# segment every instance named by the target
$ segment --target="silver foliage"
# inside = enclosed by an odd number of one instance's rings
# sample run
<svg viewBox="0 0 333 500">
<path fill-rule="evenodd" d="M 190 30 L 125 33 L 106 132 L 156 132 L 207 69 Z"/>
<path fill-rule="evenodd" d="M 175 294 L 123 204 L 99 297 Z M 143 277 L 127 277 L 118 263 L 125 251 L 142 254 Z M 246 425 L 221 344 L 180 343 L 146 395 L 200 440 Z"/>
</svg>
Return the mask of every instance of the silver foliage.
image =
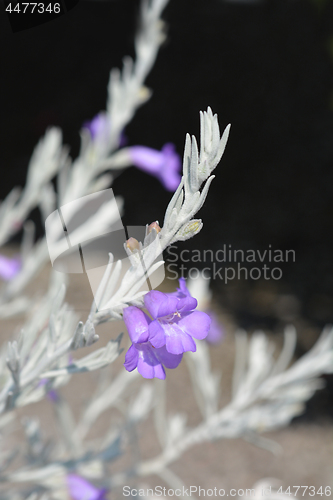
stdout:
<svg viewBox="0 0 333 500">
<path fill-rule="evenodd" d="M 111 173 L 99 177 L 105 170 L 123 168 L 130 164 L 128 149 L 117 150 L 120 133 L 137 109 L 150 95 L 144 81 L 153 64 L 164 36 L 163 23 L 159 18 L 167 0 L 154 0 L 142 2 L 140 27 L 135 40 L 136 60 L 125 59 L 123 70 L 111 71 L 106 117 L 112 124 L 108 143 L 92 142 L 83 129 L 80 155 L 73 161 L 69 156 L 58 129 L 50 129 L 35 149 L 28 168 L 27 184 L 23 191 L 14 189 L 0 205 L 0 243 L 4 243 L 24 224 L 22 247 L 23 268 L 18 276 L 1 290 L 0 315 L 5 317 L 26 311 L 27 315 L 20 333 L 0 349 L 0 428 L 3 438 L 0 460 L 0 483 L 7 488 L 1 495 L 2 500 L 64 500 L 69 498 L 66 477 L 73 470 L 101 487 L 116 489 L 123 486 L 131 478 L 138 479 L 155 474 L 172 487 L 181 487 L 184 483 L 168 467 L 190 447 L 210 440 L 241 437 L 276 453 L 280 451 L 276 444 L 261 434 L 284 426 L 303 411 L 306 402 L 322 384 L 321 375 L 333 372 L 333 328 L 326 328 L 313 348 L 304 356 L 292 364 L 297 334 L 292 326 L 286 328 L 284 347 L 276 360 L 273 355 L 274 345 L 263 332 L 255 332 L 250 339 L 244 331 L 236 332 L 236 349 L 231 402 L 221 409 L 219 401 L 221 374 L 212 371 L 209 347 L 202 341 L 197 341 L 197 352 L 185 354 L 194 392 L 203 420 L 194 428 L 188 427 L 186 414 L 167 412 L 165 383 L 147 381 L 139 388 L 137 372 L 116 371 L 112 365 L 121 353 L 121 335 L 100 348 L 90 348 L 100 340 L 96 330 L 100 323 L 122 318 L 122 309 L 130 304 L 142 305 L 141 283 L 146 277 L 140 264 L 143 256 L 148 276 L 162 264 L 155 260 L 167 246 L 176 241 L 183 241 L 197 234 L 202 229 L 202 220 L 193 218 L 203 205 L 213 178 L 212 173 L 221 159 L 229 133 L 229 125 L 221 137 L 217 117 L 210 109 L 200 114 L 200 149 L 195 137 L 186 136 L 182 180 L 167 208 L 162 231 L 148 231 L 137 252 L 127 251 L 132 265 L 121 280 L 121 262 L 113 263 L 112 255 L 86 321 L 81 321 L 65 302 L 66 286 L 64 274 L 52 273 L 48 291 L 41 297 L 25 297 L 23 293 L 27 285 L 48 259 L 45 237 L 34 245 L 34 226 L 25 220 L 32 208 L 39 206 L 44 218 L 58 205 L 106 187 L 113 181 Z M 74 415 L 70 403 L 59 389 L 75 377 L 95 370 L 99 376 L 96 386 L 78 415 Z M 44 439 L 43 424 L 36 418 L 18 419 L 18 409 L 52 396 L 54 413 L 60 434 L 52 439 Z M 156 456 L 143 461 L 140 456 L 137 426 L 151 417 L 162 451 Z M 130 448 L 132 462 L 125 465 L 121 472 L 111 473 L 110 465 L 126 448 Z M 207 282 L 199 281 L 194 295 L 206 300 L 204 308 L 208 306 L 210 298 Z M 24 451 L 12 446 L 14 433 L 19 426 L 24 432 Z M 108 426 L 103 435 L 94 435 L 101 416 L 107 416 Z M 102 224 L 112 217 L 112 207 L 102 207 L 98 215 Z M 58 190 L 56 196 L 50 181 L 57 173 Z M 96 220 L 86 222 L 84 232 L 88 233 Z M 82 392 L 87 389 L 81 381 Z"/>
</svg>

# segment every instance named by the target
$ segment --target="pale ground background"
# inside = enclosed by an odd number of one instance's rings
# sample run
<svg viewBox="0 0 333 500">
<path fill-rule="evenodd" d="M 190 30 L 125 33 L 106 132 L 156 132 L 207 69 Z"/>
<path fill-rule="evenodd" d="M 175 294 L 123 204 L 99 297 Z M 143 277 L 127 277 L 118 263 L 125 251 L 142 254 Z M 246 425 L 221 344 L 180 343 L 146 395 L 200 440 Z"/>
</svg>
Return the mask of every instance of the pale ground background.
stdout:
<svg viewBox="0 0 333 500">
<path fill-rule="evenodd" d="M 321 486 L 333 486 L 333 422 L 329 417 L 320 415 L 313 419 L 302 419 L 293 423 L 287 428 L 265 434 L 283 447 L 283 453 L 279 456 L 275 456 L 268 452 L 240 439 L 217 441 L 194 447 L 185 453 L 182 458 L 170 467 L 184 482 L 188 486 L 199 486 L 206 489 L 210 488 L 239 489 L 251 488 L 256 482 L 268 477 L 278 479 L 284 488 L 295 485 L 315 486 L 316 490 Z M 167 407 L 170 412 L 187 412 L 189 426 L 196 425 L 200 420 L 200 414 L 193 396 L 186 364 L 184 360 L 177 370 L 167 372 Z M 234 346 L 233 337 L 235 326 L 232 316 L 221 308 L 216 309 L 225 328 L 225 340 L 219 345 L 211 348 L 212 364 L 215 370 L 222 371 L 222 388 L 221 403 L 227 403 L 229 398 L 234 355 Z M 67 387 L 60 389 L 61 394 L 70 396 L 75 416 L 88 399 L 93 389 L 97 374 L 92 373 L 74 376 Z M 66 298 L 84 321 L 89 310 L 92 296 L 84 276 L 72 275 Z M 54 439 L 58 432 L 50 401 L 43 401 L 20 410 L 20 415 L 38 416 L 42 423 L 44 435 Z M 139 430 L 139 437 L 144 458 L 153 457 L 159 450 L 154 429 L 151 422 L 146 422 Z M 115 338 L 120 331 L 125 331 L 121 322 L 99 326 L 97 331 L 100 336 L 98 347 L 105 344 L 110 338 Z M 23 318 L 3 320 L 0 340 L 6 341 L 16 332 Z M 35 293 L 36 289 L 47 288 L 49 269 L 46 269 L 29 289 L 29 293 Z M 111 413 L 106 412 L 97 422 L 95 430 L 96 434 L 107 428 L 112 417 Z M 158 485 L 167 486 L 160 478 L 152 476 L 144 479 L 143 483 L 152 487 Z M 126 454 L 119 462 L 111 465 L 111 473 L 117 471 L 130 459 Z M 110 494 L 109 498 L 123 498 L 120 490 Z M 115 365 L 120 369 L 124 359 L 124 351 Z M 277 343 L 281 345 L 281 337 L 273 336 Z M 121 345 L 126 348 L 128 342 L 126 336 Z M 18 427 L 17 437 L 13 444 L 20 438 L 20 431 Z M 321 498 L 307 495 L 298 498 Z M 132 481 L 134 488 L 138 484 Z"/>
</svg>

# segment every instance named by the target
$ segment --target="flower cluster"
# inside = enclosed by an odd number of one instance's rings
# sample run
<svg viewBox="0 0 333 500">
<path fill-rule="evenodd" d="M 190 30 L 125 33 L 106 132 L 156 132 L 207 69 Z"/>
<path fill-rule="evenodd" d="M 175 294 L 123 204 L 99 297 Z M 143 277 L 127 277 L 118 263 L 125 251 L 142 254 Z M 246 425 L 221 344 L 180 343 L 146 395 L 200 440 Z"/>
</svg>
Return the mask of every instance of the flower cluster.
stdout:
<svg viewBox="0 0 333 500">
<path fill-rule="evenodd" d="M 196 352 L 196 345 L 193 337 L 200 340 L 205 338 L 209 332 L 211 320 L 206 313 L 194 310 L 197 306 L 197 300 L 191 296 L 186 286 L 185 281 L 182 277 L 179 281 L 180 286 L 175 293 L 164 293 L 154 290 L 146 294 L 144 298 L 144 303 L 150 317 L 137 307 L 129 306 L 124 311 L 124 319 L 132 344 L 125 356 L 125 367 L 129 372 L 137 368 L 142 377 L 165 379 L 165 368 L 176 368 L 181 361 L 183 353 L 187 351 Z"/>
</svg>

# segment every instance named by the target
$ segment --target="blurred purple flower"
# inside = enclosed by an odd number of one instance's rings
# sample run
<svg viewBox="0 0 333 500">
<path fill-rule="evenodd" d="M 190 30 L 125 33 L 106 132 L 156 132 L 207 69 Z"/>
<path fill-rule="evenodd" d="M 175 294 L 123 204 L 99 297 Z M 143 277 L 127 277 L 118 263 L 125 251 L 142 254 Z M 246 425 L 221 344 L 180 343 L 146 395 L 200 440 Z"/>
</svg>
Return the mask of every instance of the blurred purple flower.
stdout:
<svg viewBox="0 0 333 500">
<path fill-rule="evenodd" d="M 56 402 L 59 400 L 59 396 L 56 390 L 52 389 L 47 393 L 47 396 L 51 401 L 55 403 Z"/>
<path fill-rule="evenodd" d="M 133 146 L 129 148 L 131 158 L 134 165 L 143 171 L 157 177 L 166 189 L 170 191 L 175 191 L 180 183 L 181 177 L 180 173 L 181 167 L 181 161 L 179 155 L 175 152 L 175 147 L 172 143 L 166 143 L 163 147 L 161 151 L 156 150 L 143 146 Z"/>
<path fill-rule="evenodd" d="M 106 500 L 107 490 L 97 488 L 89 482 L 83 478 L 75 474 L 69 474 L 67 477 L 67 482 L 70 495 L 73 500 Z"/>
<path fill-rule="evenodd" d="M 15 277 L 17 275 L 21 268 L 21 260 L 19 257 L 9 258 L 5 256 L 0 254 L 0 277 L 4 280 L 9 281 Z"/>
<path fill-rule="evenodd" d="M 48 391 L 47 396 L 49 399 L 50 400 L 55 403 L 56 402 L 59 400 L 59 396 L 56 390 L 54 389 L 50 389 L 52 390 Z M 42 378 L 44 379 L 41 379 L 38 385 L 38 387 L 46 385 L 50 380 L 51 379 L 46 378 Z"/>
<path fill-rule="evenodd" d="M 207 310 L 206 309 L 206 313 L 210 316 L 211 320 L 211 324 L 210 329 L 207 336 L 205 340 L 209 343 L 214 345 L 218 344 L 223 340 L 224 334 L 224 330 L 222 326 L 218 320 L 216 315 L 213 311 Z"/>
<path fill-rule="evenodd" d="M 85 121 L 83 124 L 83 128 L 87 129 L 90 133 L 92 140 L 101 140 L 104 142 L 108 142 L 111 129 L 111 125 L 109 119 L 105 113 L 102 112 L 97 115 L 90 121 Z M 128 144 L 128 139 L 124 132 L 121 132 L 119 139 L 119 147 L 123 147 Z"/>
<path fill-rule="evenodd" d="M 123 318 L 132 341 L 132 345 L 126 354 L 124 367 L 129 371 L 138 368 L 139 373 L 146 378 L 165 378 L 165 373 L 163 365 L 167 368 L 175 368 L 179 365 L 183 353 L 187 351 L 196 352 L 196 344 L 192 337 L 199 339 L 203 339 L 207 336 L 210 325 L 210 318 L 206 313 L 194 310 L 197 305 L 197 300 L 190 295 L 186 287 L 185 280 L 181 279 L 179 289 L 174 293 L 167 294 L 154 290 L 146 294 L 144 300 L 145 306 L 152 318 L 148 317 L 145 313 L 136 307 L 130 306 L 125 309 Z"/>
<path fill-rule="evenodd" d="M 121 148 L 127 145 L 128 143 L 128 138 L 124 132 L 121 132 L 119 140 L 119 147 L 121 147 Z"/>
</svg>

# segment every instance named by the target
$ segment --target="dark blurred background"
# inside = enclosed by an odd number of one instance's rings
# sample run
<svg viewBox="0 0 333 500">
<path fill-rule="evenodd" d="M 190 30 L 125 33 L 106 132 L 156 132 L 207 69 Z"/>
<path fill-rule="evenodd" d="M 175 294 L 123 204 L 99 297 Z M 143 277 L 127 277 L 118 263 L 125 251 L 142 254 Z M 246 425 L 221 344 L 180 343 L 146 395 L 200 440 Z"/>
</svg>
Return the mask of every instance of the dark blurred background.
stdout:
<svg viewBox="0 0 333 500">
<path fill-rule="evenodd" d="M 307 0 L 268 0 L 243 2 L 220 0 L 171 0 L 164 14 L 168 35 L 146 84 L 154 91 L 151 100 L 141 108 L 126 130 L 129 145 L 141 144 L 159 149 L 167 142 L 174 142 L 182 155 L 186 131 L 199 136 L 199 112 L 209 105 L 218 113 L 221 130 L 230 122 L 232 126 L 229 142 L 201 215 L 205 229 L 195 238 L 178 246 L 179 253 L 184 248 L 217 250 L 230 243 L 234 249 L 294 249 L 297 261 L 281 264 L 283 275 L 280 281 L 229 283 L 215 280 L 212 284 L 219 301 L 232 309 L 240 325 L 248 328 L 260 326 L 273 328 L 284 319 L 301 317 L 319 328 L 328 322 L 333 322 L 333 241 L 332 237 L 333 201 L 333 1 Z M 121 66 L 123 55 L 133 55 L 133 35 L 136 27 L 139 1 L 135 0 L 82 1 L 63 17 L 30 30 L 12 34 L 4 8 L 0 7 L 1 67 L 0 117 L 1 136 L 0 163 L 2 171 L 0 194 L 2 200 L 14 185 L 24 185 L 27 165 L 34 146 L 49 125 L 59 125 L 63 130 L 65 143 L 70 144 L 73 157 L 78 153 L 80 126 L 105 107 L 107 83 L 111 66 Z M 114 192 L 125 196 L 125 225 L 149 223 L 157 219 L 162 223 L 164 211 L 170 197 L 157 180 L 131 167 L 115 181 Z M 31 215 L 37 221 L 37 212 Z"/>
</svg>

